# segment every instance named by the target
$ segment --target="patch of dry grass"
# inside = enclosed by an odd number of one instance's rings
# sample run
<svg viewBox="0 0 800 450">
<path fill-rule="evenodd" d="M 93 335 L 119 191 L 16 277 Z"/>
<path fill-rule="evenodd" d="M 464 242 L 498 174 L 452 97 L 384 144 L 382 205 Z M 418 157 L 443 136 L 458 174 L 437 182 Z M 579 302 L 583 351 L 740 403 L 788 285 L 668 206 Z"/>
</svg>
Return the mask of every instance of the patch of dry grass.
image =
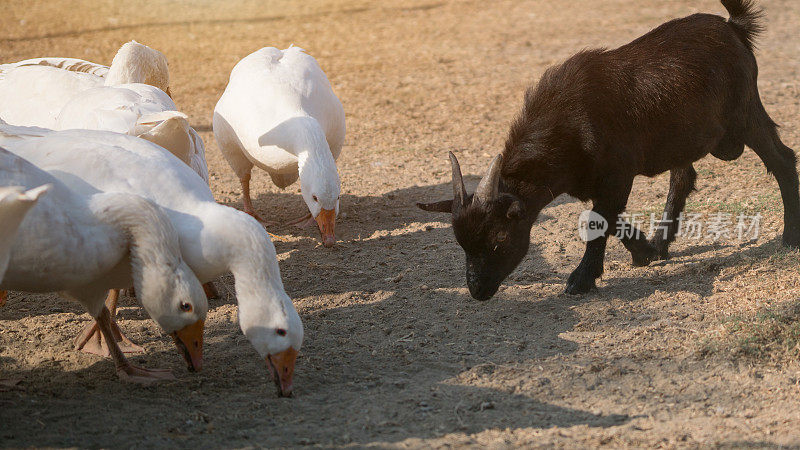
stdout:
<svg viewBox="0 0 800 450">
<path fill-rule="evenodd" d="M 747 357 L 776 362 L 780 362 L 792 360 L 800 360 L 800 302 L 773 308 L 766 308 L 753 315 L 747 316 L 739 315 L 731 316 L 723 324 L 726 333 L 724 342 L 725 346 L 721 348 L 734 357 Z"/>
<path fill-rule="evenodd" d="M 778 364 L 790 361 L 800 361 L 800 300 L 791 300 L 759 307 L 754 310 L 744 310 L 724 317 L 715 333 L 710 333 L 700 345 L 699 352 L 704 356 L 715 354 L 727 355 L 733 359 L 746 358 L 772 362 Z M 796 278 L 800 269 L 800 253 L 796 250 L 785 250 L 781 249 L 757 265 L 772 272 L 776 279 L 787 277 Z M 767 289 L 763 294 L 771 297 Z M 775 292 L 775 297 L 780 293 Z"/>
</svg>

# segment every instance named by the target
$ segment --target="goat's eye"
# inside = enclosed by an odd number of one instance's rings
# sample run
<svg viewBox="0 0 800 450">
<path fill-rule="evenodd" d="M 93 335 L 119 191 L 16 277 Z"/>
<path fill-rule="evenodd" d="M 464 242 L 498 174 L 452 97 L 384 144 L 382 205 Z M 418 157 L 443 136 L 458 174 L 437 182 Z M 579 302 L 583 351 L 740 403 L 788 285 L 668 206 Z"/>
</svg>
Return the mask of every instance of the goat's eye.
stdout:
<svg viewBox="0 0 800 450">
<path fill-rule="evenodd" d="M 508 235 L 508 233 L 504 231 L 500 231 L 502 232 L 497 233 L 496 237 L 496 241 L 499 242 L 503 242 L 507 239 Z"/>
<path fill-rule="evenodd" d="M 276 330 L 276 334 L 278 334 L 280 336 L 286 336 L 287 332 L 285 329 L 279 328 L 277 329 Z"/>
<path fill-rule="evenodd" d="M 316 202 L 318 201 L 318 199 L 316 195 L 312 195 L 312 199 Z"/>
<path fill-rule="evenodd" d="M 193 309 L 191 304 L 186 302 L 181 302 L 180 305 L 180 310 L 186 312 L 191 312 L 192 310 Z"/>
</svg>

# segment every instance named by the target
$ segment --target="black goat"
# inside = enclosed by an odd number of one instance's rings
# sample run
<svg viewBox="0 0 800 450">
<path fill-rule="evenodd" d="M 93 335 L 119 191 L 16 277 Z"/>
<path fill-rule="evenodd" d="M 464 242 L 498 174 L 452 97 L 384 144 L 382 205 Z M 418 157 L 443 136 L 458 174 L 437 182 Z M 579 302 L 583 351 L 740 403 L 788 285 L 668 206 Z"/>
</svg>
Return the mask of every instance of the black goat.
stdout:
<svg viewBox="0 0 800 450">
<path fill-rule="evenodd" d="M 746 145 L 753 149 L 779 183 L 784 206 L 784 245 L 796 248 L 800 242 L 800 204 L 795 153 L 782 142 L 759 97 L 753 40 L 761 30 L 760 13 L 751 0 L 720 0 L 731 16 L 728 20 L 715 15 L 697 14 L 667 22 L 628 44 L 613 50 L 586 50 L 575 55 L 562 64 L 547 70 L 537 85 L 527 91 L 522 112 L 511 127 L 504 152 L 495 158 L 472 198 L 466 193 L 457 159 L 450 153 L 454 200 L 417 205 L 427 211 L 451 212 L 454 235 L 466 254 L 467 284 L 474 299 L 489 299 L 528 251 L 530 230 L 542 208 L 563 192 L 593 204 L 593 211 L 604 217 L 609 225 L 604 235 L 588 242 L 583 259 L 568 279 L 566 293 L 584 293 L 595 287 L 595 281 L 602 273 L 607 237 L 615 234 L 619 215 L 625 209 L 635 175 L 651 176 L 670 170 L 670 186 L 662 223 L 668 233 L 658 233 L 649 243 L 638 230 L 621 239 L 637 267 L 668 256 L 668 246 L 675 238 L 678 217 L 697 178 L 692 163 L 709 154 L 724 160 L 737 159 Z"/>
</svg>

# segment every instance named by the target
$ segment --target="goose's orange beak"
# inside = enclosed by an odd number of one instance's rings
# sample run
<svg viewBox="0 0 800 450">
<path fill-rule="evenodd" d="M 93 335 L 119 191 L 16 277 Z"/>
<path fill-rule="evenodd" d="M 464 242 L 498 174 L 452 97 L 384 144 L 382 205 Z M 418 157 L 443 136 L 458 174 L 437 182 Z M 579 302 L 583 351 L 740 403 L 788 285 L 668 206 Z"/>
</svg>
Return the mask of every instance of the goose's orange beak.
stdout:
<svg viewBox="0 0 800 450">
<path fill-rule="evenodd" d="M 171 334 L 177 348 L 186 361 L 190 371 L 201 371 L 203 362 L 203 340 L 204 320 L 198 320 L 198 321 L 181 329 Z"/>
<path fill-rule="evenodd" d="M 323 246 L 327 248 L 333 247 L 335 243 L 335 225 L 336 213 L 334 209 L 330 210 L 322 209 L 315 219 L 319 229 Z"/>
<path fill-rule="evenodd" d="M 298 351 L 290 347 L 290 348 L 282 352 L 270 355 L 265 358 L 266 362 L 271 374 L 273 381 L 278 389 L 278 395 L 284 397 L 288 397 L 292 396 L 293 386 L 293 374 Z"/>
</svg>

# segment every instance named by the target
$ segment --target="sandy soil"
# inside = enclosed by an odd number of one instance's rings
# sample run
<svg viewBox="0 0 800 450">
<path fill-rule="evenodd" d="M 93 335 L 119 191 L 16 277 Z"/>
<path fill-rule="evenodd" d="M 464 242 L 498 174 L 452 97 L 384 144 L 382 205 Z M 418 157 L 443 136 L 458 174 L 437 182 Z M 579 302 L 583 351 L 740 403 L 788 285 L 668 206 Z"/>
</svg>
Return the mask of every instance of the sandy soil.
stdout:
<svg viewBox="0 0 800 450">
<path fill-rule="evenodd" d="M 206 332 L 206 369 L 190 375 L 169 341 L 129 298 L 120 310 L 120 324 L 148 352 L 133 359 L 143 365 L 172 368 L 179 380 L 149 388 L 120 384 L 110 361 L 72 351 L 71 339 L 89 319 L 79 306 L 51 295 L 12 294 L 0 314 L 0 378 L 22 380 L 0 393 L 0 446 L 152 447 L 349 446 L 413 447 L 470 445 L 515 446 L 800 446 L 800 348 L 742 348 L 766 309 L 797 305 L 799 254 L 779 250 L 782 210 L 776 183 L 751 151 L 732 164 L 708 158 L 697 165 L 700 178 L 689 208 L 699 212 L 762 213 L 761 238 L 753 242 L 678 239 L 671 260 L 636 269 L 617 240 L 610 245 L 601 289 L 586 296 L 563 295 L 564 281 L 583 253 L 576 218 L 587 205 L 564 197 L 547 209 L 533 229 L 531 253 L 490 302 L 472 301 L 465 288 L 462 253 L 445 218 L 418 211 L 413 202 L 439 199 L 451 193 L 446 150 L 457 150 L 471 187 L 502 145 L 509 122 L 520 106 L 523 90 L 549 66 L 586 47 L 619 45 L 672 18 L 700 11 L 724 13 L 716 0 L 437 1 L 289 0 L 212 2 L 199 0 L 138 2 L 79 0 L 71 2 L 5 2 L 0 23 L 0 61 L 40 56 L 71 56 L 108 63 L 121 43 L 133 38 L 163 51 L 171 62 L 173 96 L 205 139 L 215 196 L 224 204 L 240 207 L 239 184 L 220 154 L 211 134 L 211 112 L 236 61 L 261 46 L 301 45 L 319 60 L 346 108 L 348 136 L 339 165 L 343 186 L 340 244 L 330 251 L 318 245 L 314 230 L 274 227 L 284 282 L 304 320 L 307 337 L 296 368 L 296 398 L 277 399 L 265 368 L 238 328 L 230 275 L 216 281 L 225 299 L 212 301 Z M 768 26 L 758 53 L 762 97 L 789 146 L 800 149 L 800 4 L 795 0 L 763 0 Z M 254 175 L 255 205 L 262 215 L 286 221 L 305 212 L 296 185 L 279 192 L 262 172 Z M 638 179 L 628 210 L 655 213 L 664 205 L 668 179 Z"/>
</svg>

